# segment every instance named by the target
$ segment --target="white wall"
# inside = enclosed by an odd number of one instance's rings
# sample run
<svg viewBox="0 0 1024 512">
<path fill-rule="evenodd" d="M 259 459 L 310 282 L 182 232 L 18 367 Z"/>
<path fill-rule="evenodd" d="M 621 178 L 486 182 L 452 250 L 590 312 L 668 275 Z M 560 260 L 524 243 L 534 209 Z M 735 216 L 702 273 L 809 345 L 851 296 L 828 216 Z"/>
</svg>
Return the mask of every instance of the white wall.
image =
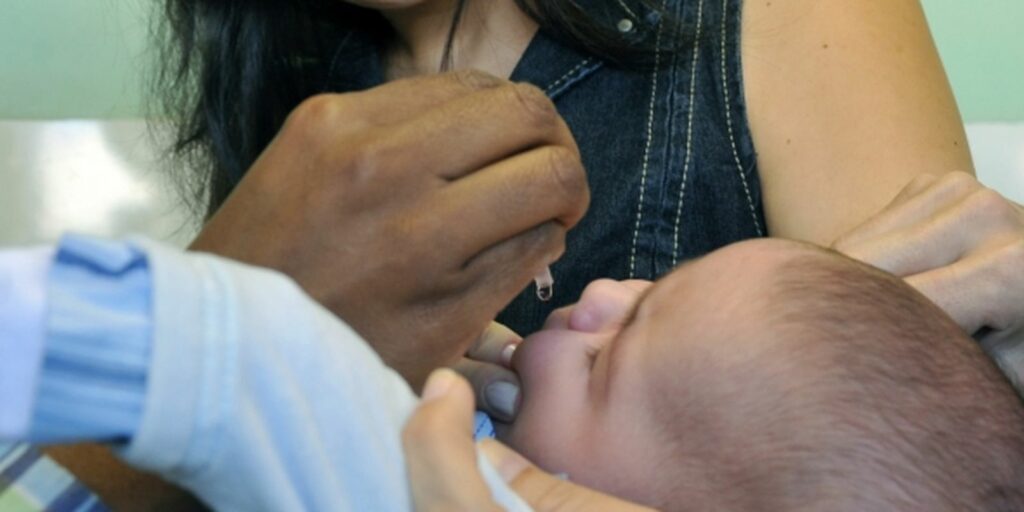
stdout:
<svg viewBox="0 0 1024 512">
<path fill-rule="evenodd" d="M 980 123 L 967 125 L 967 133 L 979 179 L 984 183 L 1019 203 L 1024 204 L 1024 123 Z"/>
<path fill-rule="evenodd" d="M 113 121 L 13 122 L 0 122 L 0 246 L 5 246 L 54 241 L 66 231 L 106 236 L 142 234 L 184 245 L 194 233 L 194 225 L 157 159 L 144 123 L 139 121 Z"/>
</svg>

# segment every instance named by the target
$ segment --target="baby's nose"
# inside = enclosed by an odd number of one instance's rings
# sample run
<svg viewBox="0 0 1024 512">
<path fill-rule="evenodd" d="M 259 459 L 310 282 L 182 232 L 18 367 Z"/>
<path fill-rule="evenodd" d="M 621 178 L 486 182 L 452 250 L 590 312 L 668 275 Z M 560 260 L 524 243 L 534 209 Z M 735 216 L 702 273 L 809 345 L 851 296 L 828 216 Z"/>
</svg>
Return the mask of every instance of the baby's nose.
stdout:
<svg viewBox="0 0 1024 512">
<path fill-rule="evenodd" d="M 578 302 L 569 315 L 568 327 L 576 331 L 592 333 L 611 328 L 620 327 L 626 320 L 640 294 L 637 290 L 621 282 L 608 279 L 601 279 L 593 282 L 587 286 Z"/>
</svg>

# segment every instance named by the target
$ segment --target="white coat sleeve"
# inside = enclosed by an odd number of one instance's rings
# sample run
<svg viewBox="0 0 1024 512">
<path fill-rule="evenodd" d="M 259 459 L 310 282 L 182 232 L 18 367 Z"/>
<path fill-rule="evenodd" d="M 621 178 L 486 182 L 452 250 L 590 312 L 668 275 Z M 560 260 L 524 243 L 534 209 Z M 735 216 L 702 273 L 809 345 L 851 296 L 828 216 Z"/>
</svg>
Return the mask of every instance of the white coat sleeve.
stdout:
<svg viewBox="0 0 1024 512">
<path fill-rule="evenodd" d="M 152 364 L 141 425 L 121 454 L 131 463 L 161 473 L 194 493 L 218 510 L 260 510 L 411 511 L 411 500 L 399 433 L 418 400 L 400 376 L 386 366 L 359 336 L 280 274 L 205 255 L 188 255 L 140 240 L 148 252 L 154 287 Z M 483 470 L 498 502 L 512 510 L 528 510 L 497 478 L 491 467 Z"/>
<path fill-rule="evenodd" d="M 39 375 L 44 341 L 45 299 L 48 273 L 53 253 L 53 248 L 38 248 L 0 251 L 0 440 L 24 439 L 28 435 L 31 425 L 34 397 Z"/>
</svg>

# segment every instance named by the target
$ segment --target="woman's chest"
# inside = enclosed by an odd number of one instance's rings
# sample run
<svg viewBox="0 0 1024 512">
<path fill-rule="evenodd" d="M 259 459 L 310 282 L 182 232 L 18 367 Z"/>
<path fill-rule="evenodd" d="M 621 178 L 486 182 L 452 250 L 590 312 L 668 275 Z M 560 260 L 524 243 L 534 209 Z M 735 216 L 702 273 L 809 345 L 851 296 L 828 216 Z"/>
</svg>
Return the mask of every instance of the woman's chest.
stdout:
<svg viewBox="0 0 1024 512">
<path fill-rule="evenodd" d="M 644 73 L 603 67 L 556 98 L 556 105 L 576 137 L 588 175 L 593 201 L 586 217 L 570 236 L 569 251 L 578 251 L 579 257 L 600 262 L 607 277 L 656 279 L 682 261 L 736 241 L 764 234 L 755 156 L 743 117 L 726 116 L 722 91 L 715 89 L 719 80 L 703 79 L 684 63 L 675 63 L 657 72 Z"/>
</svg>

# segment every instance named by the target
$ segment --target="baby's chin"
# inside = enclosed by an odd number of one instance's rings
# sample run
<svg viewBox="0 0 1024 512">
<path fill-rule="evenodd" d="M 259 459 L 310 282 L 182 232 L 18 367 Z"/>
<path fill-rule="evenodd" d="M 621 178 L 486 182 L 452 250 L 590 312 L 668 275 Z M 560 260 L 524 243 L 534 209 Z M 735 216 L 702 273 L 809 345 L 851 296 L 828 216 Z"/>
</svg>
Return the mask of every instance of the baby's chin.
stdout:
<svg viewBox="0 0 1024 512">
<path fill-rule="evenodd" d="M 597 421 L 590 421 L 578 426 L 581 431 L 575 431 L 561 422 L 547 422 L 533 414 L 522 415 L 513 423 L 495 423 L 496 438 L 504 444 L 522 455 L 548 473 L 566 476 L 569 480 L 596 490 L 646 505 L 661 503 L 665 489 L 664 480 L 676 472 L 671 471 L 663 459 L 659 464 L 658 457 L 653 458 L 648 446 L 634 444 L 625 439 L 602 439 L 602 429 L 587 429 L 585 425 L 596 426 Z M 665 456 L 663 449 L 657 456 Z"/>
<path fill-rule="evenodd" d="M 590 450 L 572 446 L 571 439 L 563 439 L 564 430 L 560 430 L 559 425 L 553 424 L 546 424 L 535 421 L 524 421 L 519 419 L 512 423 L 503 423 L 495 422 L 494 426 L 497 440 L 519 453 L 544 470 L 553 473 L 569 473 L 574 467 L 574 454 L 585 453 Z"/>
</svg>

